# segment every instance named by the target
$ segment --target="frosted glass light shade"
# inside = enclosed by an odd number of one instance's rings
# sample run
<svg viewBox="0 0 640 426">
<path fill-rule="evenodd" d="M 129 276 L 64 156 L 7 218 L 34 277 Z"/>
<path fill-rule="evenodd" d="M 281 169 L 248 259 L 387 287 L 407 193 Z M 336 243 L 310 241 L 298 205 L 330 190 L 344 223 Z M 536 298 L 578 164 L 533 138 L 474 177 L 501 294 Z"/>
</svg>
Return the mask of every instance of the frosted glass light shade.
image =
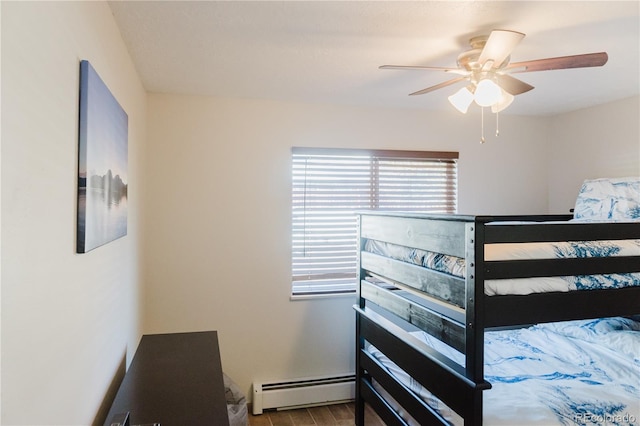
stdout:
<svg viewBox="0 0 640 426">
<path fill-rule="evenodd" d="M 464 87 L 458 91 L 454 94 L 448 97 L 448 99 L 453 106 L 462 113 L 466 113 L 470 105 L 474 101 L 474 96 L 468 88 Z"/>
<path fill-rule="evenodd" d="M 513 101 L 515 97 L 511 94 L 503 90 L 501 90 L 502 92 L 502 96 L 497 103 L 496 103 L 491 106 L 491 109 L 493 113 L 497 113 L 507 108 Z"/>
<path fill-rule="evenodd" d="M 502 89 L 495 83 L 489 79 L 482 79 L 477 85 L 475 93 L 475 102 L 479 105 L 485 107 L 491 106 L 499 101 L 502 95 Z"/>
</svg>

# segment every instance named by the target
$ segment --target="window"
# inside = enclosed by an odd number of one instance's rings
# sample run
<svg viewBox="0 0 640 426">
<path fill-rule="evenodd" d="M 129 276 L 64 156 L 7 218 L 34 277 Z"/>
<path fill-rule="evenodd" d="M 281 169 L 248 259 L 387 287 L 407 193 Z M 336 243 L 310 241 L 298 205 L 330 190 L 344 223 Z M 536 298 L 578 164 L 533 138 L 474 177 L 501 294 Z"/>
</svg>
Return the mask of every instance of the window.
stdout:
<svg viewBox="0 0 640 426">
<path fill-rule="evenodd" d="M 457 209 L 457 152 L 439 152 L 292 148 L 292 292 L 293 296 L 346 293 L 354 292 L 356 288 L 357 246 L 357 220 L 354 212 L 365 210 L 408 211 L 427 213 L 455 213 Z"/>
</svg>

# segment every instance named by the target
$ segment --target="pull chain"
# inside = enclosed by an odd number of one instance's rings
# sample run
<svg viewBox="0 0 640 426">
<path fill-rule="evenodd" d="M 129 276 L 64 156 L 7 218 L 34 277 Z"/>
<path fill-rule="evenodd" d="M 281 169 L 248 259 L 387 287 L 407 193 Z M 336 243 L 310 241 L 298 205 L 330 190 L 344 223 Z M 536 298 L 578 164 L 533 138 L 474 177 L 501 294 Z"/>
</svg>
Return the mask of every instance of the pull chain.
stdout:
<svg viewBox="0 0 640 426">
<path fill-rule="evenodd" d="M 496 137 L 499 137 L 499 112 L 496 112 L 496 134 L 495 132 Z"/>
<path fill-rule="evenodd" d="M 484 107 L 481 107 L 481 138 L 480 143 L 483 144 L 485 143 L 484 130 Z"/>
</svg>

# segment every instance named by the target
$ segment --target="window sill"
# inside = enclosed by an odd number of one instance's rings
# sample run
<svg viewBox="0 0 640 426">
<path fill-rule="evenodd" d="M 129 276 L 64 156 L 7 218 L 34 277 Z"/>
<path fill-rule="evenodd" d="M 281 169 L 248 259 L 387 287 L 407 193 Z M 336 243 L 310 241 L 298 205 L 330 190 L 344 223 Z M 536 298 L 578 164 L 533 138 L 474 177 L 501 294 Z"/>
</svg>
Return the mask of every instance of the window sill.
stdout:
<svg viewBox="0 0 640 426">
<path fill-rule="evenodd" d="M 356 291 L 354 290 L 353 292 L 343 293 L 334 293 L 312 294 L 302 294 L 290 295 L 290 301 L 315 300 L 321 299 L 342 298 L 346 298 L 348 297 L 356 299 Z"/>
</svg>

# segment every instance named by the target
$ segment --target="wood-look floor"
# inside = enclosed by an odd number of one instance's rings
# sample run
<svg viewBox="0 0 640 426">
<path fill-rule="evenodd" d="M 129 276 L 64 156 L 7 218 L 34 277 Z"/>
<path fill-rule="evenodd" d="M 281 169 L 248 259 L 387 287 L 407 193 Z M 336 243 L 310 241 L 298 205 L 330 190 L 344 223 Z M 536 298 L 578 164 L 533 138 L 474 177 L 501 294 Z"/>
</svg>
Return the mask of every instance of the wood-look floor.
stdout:
<svg viewBox="0 0 640 426">
<path fill-rule="evenodd" d="M 255 416 L 249 413 L 249 426 L 331 426 L 354 426 L 355 413 L 355 403 L 347 403 L 324 406 L 314 407 L 294 410 L 278 411 L 266 411 L 261 415 Z M 386 425 L 382 421 L 371 408 L 367 406 L 365 410 L 365 426 L 382 426 Z"/>
</svg>

